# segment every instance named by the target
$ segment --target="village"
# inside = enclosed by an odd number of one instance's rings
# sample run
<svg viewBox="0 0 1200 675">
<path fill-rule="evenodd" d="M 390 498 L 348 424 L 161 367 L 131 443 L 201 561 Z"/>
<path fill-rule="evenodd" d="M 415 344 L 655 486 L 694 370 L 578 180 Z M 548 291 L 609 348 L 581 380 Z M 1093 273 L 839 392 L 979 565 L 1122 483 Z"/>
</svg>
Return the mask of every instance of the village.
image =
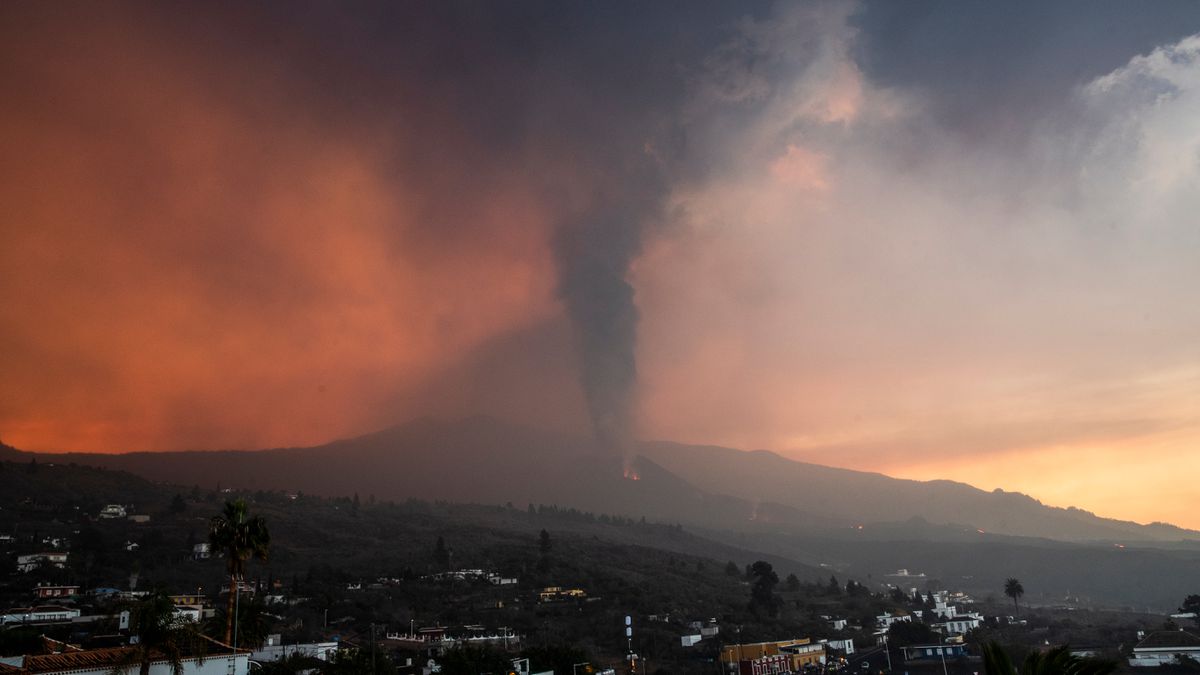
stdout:
<svg viewBox="0 0 1200 675">
<path fill-rule="evenodd" d="M 3 586 L 4 611 L 0 616 L 0 673 L 109 673 L 145 662 L 153 673 L 168 673 L 175 662 L 187 673 L 379 672 L 412 675 L 654 673 L 718 671 L 732 675 L 778 675 L 786 673 L 980 673 L 984 640 L 1002 639 L 1043 649 L 1056 646 L 1055 612 L 1019 606 L 1020 592 L 1012 593 L 1012 605 L 980 601 L 961 591 L 932 587 L 924 576 L 902 568 L 871 587 L 857 581 L 781 579 L 765 560 L 740 566 L 669 557 L 664 564 L 675 573 L 703 571 L 734 595 L 716 601 L 652 605 L 615 597 L 611 581 L 583 585 L 559 552 L 565 538 L 550 533 L 556 518 L 582 518 L 543 508 L 536 542 L 524 553 L 497 567 L 457 567 L 452 561 L 479 558 L 437 536 L 423 569 L 379 570 L 375 577 L 309 570 L 305 580 L 265 564 L 288 553 L 286 534 L 248 542 L 274 524 L 251 513 L 258 506 L 328 512 L 357 521 L 375 506 L 353 499 L 325 500 L 295 495 L 253 496 L 224 491 L 188 500 L 176 495 L 163 510 L 109 502 L 90 513 L 62 505 L 26 503 L 19 526 L 0 540 L 12 566 Z M 1071 644 L 1073 657 L 1110 659 L 1124 670 L 1185 668 L 1200 659 L 1200 639 L 1178 624 L 1190 624 L 1194 616 L 1182 613 L 1154 625 L 1145 619 L 1123 630 L 1121 644 Z M 207 538 L 192 534 L 179 546 L 155 528 L 205 522 Z M 115 584 L 97 565 L 118 563 L 130 571 Z M 166 647 L 146 638 L 148 621 L 165 631 Z M 234 544 L 221 545 L 221 526 L 242 528 Z M 385 616 L 375 611 L 401 599 L 407 609 Z M 222 506 L 219 515 L 182 517 L 209 506 Z M 155 565 L 169 547 L 170 566 Z M 505 514 L 525 513 L 505 506 Z"/>
</svg>

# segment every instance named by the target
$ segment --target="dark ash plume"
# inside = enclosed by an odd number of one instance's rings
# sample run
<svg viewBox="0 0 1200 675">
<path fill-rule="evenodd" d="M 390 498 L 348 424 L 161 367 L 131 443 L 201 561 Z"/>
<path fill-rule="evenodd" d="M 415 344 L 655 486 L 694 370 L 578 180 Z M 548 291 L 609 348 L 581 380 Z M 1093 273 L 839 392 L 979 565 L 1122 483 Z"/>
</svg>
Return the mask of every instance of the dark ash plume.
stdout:
<svg viewBox="0 0 1200 675">
<path fill-rule="evenodd" d="M 658 165 L 651 157 L 643 156 L 636 162 L 638 166 L 620 179 L 616 190 L 607 190 L 598 196 L 592 208 L 580 218 L 559 228 L 556 245 L 559 274 L 559 292 L 575 330 L 581 379 L 596 439 L 606 450 L 626 455 L 632 451 L 634 398 L 637 373 L 635 353 L 638 317 L 633 288 L 627 279 L 630 265 L 641 249 L 644 230 L 658 220 L 666 189 Z"/>
</svg>

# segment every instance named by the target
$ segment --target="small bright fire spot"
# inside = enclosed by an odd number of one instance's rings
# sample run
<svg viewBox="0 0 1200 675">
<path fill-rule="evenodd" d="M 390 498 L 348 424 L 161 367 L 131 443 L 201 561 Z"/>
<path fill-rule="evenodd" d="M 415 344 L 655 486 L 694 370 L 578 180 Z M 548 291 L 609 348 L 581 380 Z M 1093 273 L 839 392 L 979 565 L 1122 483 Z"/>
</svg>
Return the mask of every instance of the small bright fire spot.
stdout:
<svg viewBox="0 0 1200 675">
<path fill-rule="evenodd" d="M 1126 546 L 1123 544 L 1114 544 L 1115 547 L 1123 549 Z"/>
<path fill-rule="evenodd" d="M 634 468 L 630 467 L 626 467 L 624 470 L 623 477 L 628 480 L 636 481 L 640 480 L 640 476 Z"/>
<path fill-rule="evenodd" d="M 855 529 L 859 530 L 863 530 L 864 528 L 864 526 L 860 524 L 855 526 Z"/>
<path fill-rule="evenodd" d="M 977 529 L 977 533 L 981 534 L 985 534 L 985 531 L 982 529 Z"/>
</svg>

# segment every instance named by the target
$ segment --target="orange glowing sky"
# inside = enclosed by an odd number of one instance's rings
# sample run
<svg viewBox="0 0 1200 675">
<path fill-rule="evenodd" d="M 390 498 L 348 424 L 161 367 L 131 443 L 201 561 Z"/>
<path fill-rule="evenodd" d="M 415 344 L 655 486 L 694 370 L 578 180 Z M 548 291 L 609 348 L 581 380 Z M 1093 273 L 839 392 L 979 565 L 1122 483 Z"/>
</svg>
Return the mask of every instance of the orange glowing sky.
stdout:
<svg viewBox="0 0 1200 675">
<path fill-rule="evenodd" d="M 335 8 L 225 7 L 199 17 L 144 5 L 9 5 L 0 10 L 0 205 L 0 439 L 22 449 L 100 451 L 238 448 L 314 444 L 426 415 L 487 413 L 522 423 L 583 433 L 590 429 L 572 327 L 563 302 L 560 226 L 630 188 L 621 170 L 650 162 L 666 175 L 660 214 L 638 231 L 627 276 L 637 309 L 635 414 L 638 436 L 776 450 L 799 459 L 920 479 L 951 478 L 1116 517 L 1200 527 L 1200 488 L 1184 478 L 1200 470 L 1200 266 L 1195 265 L 1200 204 L 1200 23 L 1165 14 L 1143 43 L 1093 46 L 1084 33 L 1038 43 L 1068 56 L 1088 42 L 1086 69 L 998 75 L 983 95 L 976 73 L 935 72 L 943 61 L 887 43 L 894 17 L 868 4 L 762 7 L 745 15 L 688 17 L 699 25 L 663 38 L 654 21 L 673 26 L 674 17 L 573 16 L 570 6 L 545 20 L 477 8 L 395 17 L 386 5 L 346 16 Z M 1037 15 L 1048 36 L 1059 37 L 1058 17 Z M 628 56 L 607 49 L 616 35 L 629 42 Z M 964 53 L 989 69 L 998 56 Z"/>
</svg>

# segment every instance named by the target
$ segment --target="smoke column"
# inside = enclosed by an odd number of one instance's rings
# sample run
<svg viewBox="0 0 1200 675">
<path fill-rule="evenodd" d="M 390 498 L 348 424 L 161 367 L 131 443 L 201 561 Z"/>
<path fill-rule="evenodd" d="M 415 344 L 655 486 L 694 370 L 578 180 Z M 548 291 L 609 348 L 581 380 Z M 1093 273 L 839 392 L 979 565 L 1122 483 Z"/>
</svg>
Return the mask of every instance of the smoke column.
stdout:
<svg viewBox="0 0 1200 675">
<path fill-rule="evenodd" d="M 620 454 L 628 461 L 633 446 L 633 416 L 637 371 L 635 354 L 638 317 L 633 288 L 627 280 L 630 265 L 641 249 L 643 232 L 659 220 L 666 185 L 657 162 L 640 149 L 636 161 L 616 162 L 620 167 L 611 188 L 598 191 L 591 206 L 580 217 L 558 228 L 555 251 L 559 269 L 559 292 L 573 325 L 580 364 L 580 375 L 596 440 L 604 450 Z"/>
</svg>

